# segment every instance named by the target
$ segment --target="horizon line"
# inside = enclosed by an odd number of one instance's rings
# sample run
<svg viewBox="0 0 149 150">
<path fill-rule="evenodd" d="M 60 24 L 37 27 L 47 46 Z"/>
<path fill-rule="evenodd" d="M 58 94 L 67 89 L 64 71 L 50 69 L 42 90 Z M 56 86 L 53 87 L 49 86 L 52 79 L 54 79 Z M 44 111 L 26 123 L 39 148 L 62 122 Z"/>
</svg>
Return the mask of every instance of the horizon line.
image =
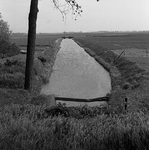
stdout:
<svg viewBox="0 0 149 150">
<path fill-rule="evenodd" d="M 128 30 L 122 31 L 124 30 L 120 31 L 110 31 L 107 30 L 103 31 L 71 31 L 65 32 L 67 31 L 59 32 L 39 32 L 35 34 L 60 34 L 73 33 L 99 33 L 112 32 L 149 32 L 149 30 Z M 29 33 L 23 32 L 12 32 L 12 34 L 27 34 Z"/>
</svg>

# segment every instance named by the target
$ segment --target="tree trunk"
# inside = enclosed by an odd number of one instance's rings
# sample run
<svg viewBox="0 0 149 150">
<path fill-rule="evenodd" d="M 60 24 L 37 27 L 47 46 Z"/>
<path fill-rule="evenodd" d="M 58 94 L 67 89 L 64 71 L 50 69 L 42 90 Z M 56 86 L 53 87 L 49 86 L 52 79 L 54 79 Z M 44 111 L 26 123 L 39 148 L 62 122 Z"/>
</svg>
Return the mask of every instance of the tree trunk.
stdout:
<svg viewBox="0 0 149 150">
<path fill-rule="evenodd" d="M 30 10 L 29 17 L 29 25 L 28 36 L 27 51 L 26 63 L 25 78 L 25 82 L 24 87 L 26 90 L 30 90 L 30 87 L 33 76 L 33 70 L 34 58 L 35 48 L 36 32 L 36 23 L 37 19 L 38 7 L 38 0 L 31 0 Z"/>
</svg>

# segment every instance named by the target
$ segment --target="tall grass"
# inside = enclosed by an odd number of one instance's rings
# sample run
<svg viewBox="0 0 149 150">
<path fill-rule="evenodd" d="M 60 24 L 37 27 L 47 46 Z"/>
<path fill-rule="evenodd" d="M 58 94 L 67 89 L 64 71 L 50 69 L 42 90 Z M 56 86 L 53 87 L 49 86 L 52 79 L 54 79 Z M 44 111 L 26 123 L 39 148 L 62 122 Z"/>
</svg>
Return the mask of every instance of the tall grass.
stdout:
<svg viewBox="0 0 149 150">
<path fill-rule="evenodd" d="M 23 88 L 24 82 L 24 77 L 25 67 L 25 63 L 17 60 L 6 60 L 6 61 L 2 66 L 1 64 L 0 71 L 0 87 L 3 88 Z"/>
<path fill-rule="evenodd" d="M 59 116 L 55 117 L 38 118 L 38 113 L 43 113 L 46 106 L 22 105 L 10 105 L 4 107 L 0 109 L 0 149 L 14 150 L 19 149 L 23 149 L 34 150 L 40 149 L 67 150 L 92 150 L 96 149 L 107 150 L 112 150 L 119 149 L 123 150 L 144 149 L 148 149 L 149 143 L 149 115 L 142 112 L 129 113 L 118 115 L 98 115 L 95 117 L 88 117 L 80 119 L 77 119 L 73 117 L 67 117 L 67 118 Z"/>
</svg>

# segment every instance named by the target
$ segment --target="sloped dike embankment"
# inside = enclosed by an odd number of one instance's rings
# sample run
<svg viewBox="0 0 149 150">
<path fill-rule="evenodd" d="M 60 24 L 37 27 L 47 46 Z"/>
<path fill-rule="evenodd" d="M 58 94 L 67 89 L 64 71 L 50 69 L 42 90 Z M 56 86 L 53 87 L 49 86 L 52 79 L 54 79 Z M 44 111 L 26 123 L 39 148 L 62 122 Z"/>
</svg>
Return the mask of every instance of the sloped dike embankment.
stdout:
<svg viewBox="0 0 149 150">
<path fill-rule="evenodd" d="M 117 110 L 120 109 L 121 111 L 124 107 L 124 99 L 127 98 L 128 100 L 129 110 L 131 111 L 143 109 L 146 109 L 148 106 L 149 98 L 148 100 L 149 95 L 147 91 L 149 90 L 149 85 L 148 87 L 149 81 L 149 73 L 145 70 L 139 67 L 136 62 L 132 62 L 123 57 L 120 57 L 111 51 L 109 49 L 108 51 L 102 47 L 98 45 L 93 44 L 89 41 L 87 41 L 80 39 L 75 39 L 76 42 L 88 52 L 91 56 L 95 58 L 95 60 L 101 64 L 108 71 L 109 71 L 111 77 L 111 81 L 112 89 L 109 102 L 109 105 L 113 108 Z"/>
</svg>

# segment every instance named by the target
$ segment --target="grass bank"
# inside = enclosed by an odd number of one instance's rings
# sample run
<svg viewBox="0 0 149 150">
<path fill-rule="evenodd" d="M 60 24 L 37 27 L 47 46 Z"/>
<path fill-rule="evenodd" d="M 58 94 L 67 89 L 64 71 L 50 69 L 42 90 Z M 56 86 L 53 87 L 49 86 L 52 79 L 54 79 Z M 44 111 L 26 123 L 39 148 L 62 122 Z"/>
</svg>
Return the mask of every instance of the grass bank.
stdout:
<svg viewBox="0 0 149 150">
<path fill-rule="evenodd" d="M 15 56 L 8 58 L 10 57 L 1 60 L 0 71 L 0 95 L 1 99 L 0 102 L 0 106 L 7 104 L 14 103 L 14 104 L 29 103 L 30 100 L 32 100 L 32 97 L 37 97 L 37 100 L 41 89 L 42 85 L 48 82 L 51 74 L 53 65 L 56 58 L 56 55 L 60 47 L 61 38 L 55 42 L 51 43 L 49 48 L 47 48 L 43 51 L 39 52 L 35 52 L 34 66 L 33 71 L 34 76 L 31 85 L 31 89 L 30 93 L 24 90 L 25 70 L 25 66 L 26 54 L 19 54 Z"/>
<path fill-rule="evenodd" d="M 84 48 L 86 52 L 90 54 L 98 62 L 110 73 L 112 82 L 112 90 L 111 97 L 109 103 L 109 104 L 114 110 L 115 111 L 120 110 L 118 111 L 122 111 L 124 104 L 124 98 L 128 97 L 129 111 L 144 109 L 149 109 L 148 107 L 149 99 L 149 95 L 145 87 L 149 90 L 148 86 L 149 80 L 149 74 L 146 70 L 141 68 L 134 62 L 132 62 L 123 57 L 120 57 L 111 51 L 106 49 L 102 47 L 98 44 L 97 43 L 95 44 L 91 42 L 83 40 L 78 38 L 79 39 L 75 39 L 75 40 L 80 46 Z M 146 106 L 144 104 L 145 102 Z"/>
<path fill-rule="evenodd" d="M 32 93 L 36 92 L 38 96 L 40 92 L 43 84 L 45 84 L 49 82 L 49 79 L 53 70 L 53 66 L 56 58 L 56 56 L 60 48 L 60 46 L 62 39 L 57 39 L 54 43 L 54 45 L 43 52 L 39 57 L 35 59 L 34 64 L 34 80 L 32 82 Z"/>
<path fill-rule="evenodd" d="M 11 105 L 0 108 L 0 130 L 1 128 L 0 137 L 0 149 L 15 150 L 19 149 L 30 150 L 35 150 L 40 149 L 44 150 L 48 149 L 59 150 L 65 149 L 66 150 L 91 150 L 95 149 L 108 150 L 118 149 L 127 150 L 131 150 L 148 149 L 149 143 L 148 144 L 149 136 L 149 115 L 141 112 L 137 112 L 111 116 L 105 115 L 100 115 L 92 117 L 86 117 L 82 119 L 78 119 L 74 117 L 66 117 L 58 116 L 60 117 L 45 116 L 41 118 L 40 115 L 44 113 L 46 106 L 22 105 Z"/>
</svg>

